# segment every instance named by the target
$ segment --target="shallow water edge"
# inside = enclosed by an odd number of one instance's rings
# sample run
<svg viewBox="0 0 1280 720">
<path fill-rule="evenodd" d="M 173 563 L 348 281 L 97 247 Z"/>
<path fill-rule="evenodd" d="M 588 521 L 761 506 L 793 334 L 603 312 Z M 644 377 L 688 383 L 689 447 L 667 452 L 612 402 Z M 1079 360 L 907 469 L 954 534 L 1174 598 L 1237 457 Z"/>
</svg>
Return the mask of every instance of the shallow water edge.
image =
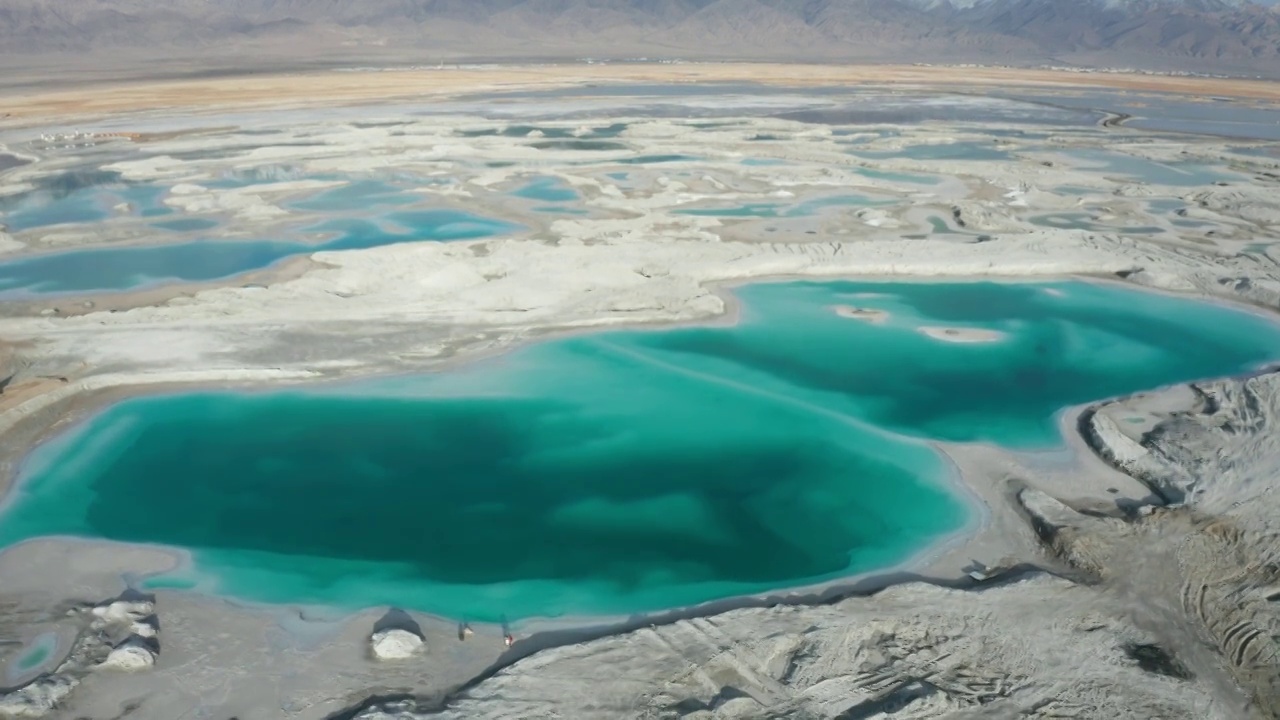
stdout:
<svg viewBox="0 0 1280 720">
<path fill-rule="evenodd" d="M 851 582 L 860 581 L 871 576 L 880 576 L 894 573 L 909 567 L 917 567 L 932 557 L 936 557 L 946 547 L 951 547 L 963 540 L 963 537 L 976 531 L 981 524 L 972 520 L 963 529 L 929 547 L 922 549 L 913 557 L 895 566 L 839 578 L 814 585 L 806 585 L 779 593 L 757 594 L 744 596 L 755 599 L 785 595 L 822 593 L 836 586 L 846 586 Z M 726 306 L 726 313 L 709 321 L 683 325 L 680 327 L 717 326 L 734 323 L 739 319 L 740 303 L 732 293 L 720 287 L 719 294 L 730 299 Z M 134 386 L 127 388 L 119 388 L 115 391 L 108 391 L 106 395 L 117 395 L 114 399 L 109 397 L 104 400 L 110 405 L 125 397 L 148 392 L 147 388 Z M 320 386 L 309 380 L 304 385 L 321 391 L 332 391 L 357 379 L 349 378 L 344 380 L 330 381 L 319 380 Z M 439 371 L 463 362 L 472 363 L 478 359 L 477 355 L 468 354 L 436 365 L 434 370 Z M 541 336 L 540 340 L 553 339 L 582 334 L 584 330 L 569 330 Z M 950 482 L 957 488 L 968 491 L 970 501 L 974 499 L 971 488 L 957 476 L 954 476 L 954 466 Z M 264 385 L 251 387 L 245 392 L 271 392 L 278 387 Z M 493 350 L 485 355 L 509 352 L 514 346 L 508 345 L 500 349 Z M 563 622 L 576 626 L 579 622 L 579 618 L 564 618 Z M 170 387 L 163 394 L 171 394 L 184 391 L 189 388 L 175 389 Z M 935 282 L 942 278 L 934 279 L 912 278 L 913 281 L 927 282 L 931 280 Z M 671 324 L 653 325 L 656 328 L 672 328 Z M 693 608 L 703 608 L 710 603 L 689 606 Z M 12 493 L 7 493 L 5 505 L 12 499 Z M 175 550 L 175 557 L 182 557 L 182 551 Z M 764 281 L 752 280 L 747 282 L 754 285 Z M 1135 289 L 1130 285 L 1121 283 L 1120 285 L 1129 289 Z M 1221 303 L 1239 309 L 1235 303 Z M 987 278 L 968 278 L 975 281 L 983 281 Z M 889 278 L 876 278 L 880 282 L 886 282 Z M 600 616 L 592 615 L 593 621 L 599 620 Z M 818 278 L 807 277 L 806 280 L 817 281 Z M 552 625 L 560 625 L 562 621 L 556 620 Z M 520 343 L 519 347 L 528 347 L 527 343 Z M 1001 282 L 1012 282 L 1005 278 L 1001 278 Z M 1036 278 L 1040 282 L 1044 282 L 1046 278 Z M 894 283 L 898 282 L 899 278 L 891 278 Z M 64 425 L 59 431 L 67 432 Z M 589 331 L 594 333 L 599 331 L 594 328 Z M 367 375 L 358 380 L 368 380 Z M 1186 295 L 1174 295 L 1186 299 Z M 86 410 L 79 413 L 82 417 Z M 400 375 L 396 372 L 392 377 Z M 723 601 L 710 601 L 714 603 Z M 722 602 L 728 602 L 731 598 Z"/>
</svg>

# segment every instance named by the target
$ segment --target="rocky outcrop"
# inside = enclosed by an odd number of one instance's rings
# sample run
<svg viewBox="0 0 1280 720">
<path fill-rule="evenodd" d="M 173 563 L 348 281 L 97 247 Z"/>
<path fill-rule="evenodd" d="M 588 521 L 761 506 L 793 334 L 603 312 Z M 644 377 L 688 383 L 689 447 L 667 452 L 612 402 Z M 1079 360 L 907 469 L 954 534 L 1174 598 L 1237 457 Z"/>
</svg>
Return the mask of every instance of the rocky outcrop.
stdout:
<svg viewBox="0 0 1280 720">
<path fill-rule="evenodd" d="M 1105 457 L 1121 460 L 1121 468 L 1140 466 L 1147 478 L 1158 478 L 1185 497 L 1186 508 L 1156 511 L 1129 526 L 1126 535 L 1110 530 L 1112 554 L 1104 563 L 1125 573 L 1127 582 L 1145 592 L 1176 598 L 1195 632 L 1217 649 L 1239 683 L 1253 695 L 1258 717 L 1280 717 L 1280 609 L 1275 601 L 1280 595 L 1280 520 L 1275 511 L 1275 494 L 1280 485 L 1280 375 L 1273 372 L 1246 379 L 1194 384 L 1108 403 L 1096 409 L 1094 425 L 1114 428 L 1096 436 Z M 1168 548 L 1164 562 L 1151 557 L 1150 547 Z M 1122 423 L 1121 418 L 1145 419 L 1145 423 Z M 1126 552 L 1143 560 L 1125 560 Z M 1137 427 L 1126 434 L 1123 427 Z"/>
<path fill-rule="evenodd" d="M 410 658 L 425 651 L 425 644 L 422 637 L 406 630 L 394 628 L 374 633 L 370 639 L 370 649 L 375 659 L 382 660 L 402 660 Z"/>
<path fill-rule="evenodd" d="M 407 660 L 424 653 L 427 649 L 421 625 L 407 612 L 398 608 L 391 608 L 375 623 L 370 639 L 370 651 L 374 659 L 381 661 L 396 661 Z"/>
<path fill-rule="evenodd" d="M 1209 210 L 1219 215 L 1239 218 L 1262 227 L 1280 225 L 1280 199 L 1275 188 L 1247 186 L 1242 185 L 1225 188 L 1215 188 L 1196 192 L 1187 198 L 1198 207 Z"/>
<path fill-rule="evenodd" d="M 943 62 L 982 61 L 1041 63 L 1064 55 L 1088 64 L 1167 66 L 1176 62 L 1202 73 L 1215 67 L 1275 72 L 1280 18 L 1274 10 L 1247 3 L 1166 0 L 1162 2 L 1089 0 L 820 0 L 676 0 L 660 3 L 512 0 L 407 2 L 382 0 L 348 3 L 241 0 L 231 5 L 194 0 L 172 0 L 159 9 L 127 0 L 1 0 L 0 5 L 0 47 L 12 53 L 82 52 L 87 49 L 161 48 L 221 55 L 231 62 L 237 50 L 287 42 L 304 63 L 307 49 L 328 60 L 344 46 L 352 57 L 373 48 L 423 48 L 448 55 L 538 57 L 608 56 L 772 58 L 869 58 Z"/>
<path fill-rule="evenodd" d="M 0 694 L 0 717 L 15 718 L 41 717 L 50 713 L 64 699 L 69 695 L 78 683 L 76 679 L 63 675 L 45 675 L 24 686 L 6 694 Z"/>
<path fill-rule="evenodd" d="M 144 638 L 134 635 L 112 648 L 106 659 L 97 667 L 105 669 L 111 669 L 131 672 L 151 668 L 155 663 L 156 656 Z"/>
<path fill-rule="evenodd" d="M 9 234 L 0 229 L 0 254 L 13 252 L 25 248 L 25 244 L 16 240 Z"/>
<path fill-rule="evenodd" d="M 105 671 L 135 672 L 152 668 L 159 652 L 158 634 L 159 624 L 152 597 L 130 592 L 119 598 L 92 605 L 81 606 L 71 610 L 71 616 L 80 622 L 80 629 L 66 657 L 57 667 L 22 686 L 0 695 L 0 718 L 17 717 L 41 717 L 53 713 L 90 672 Z"/>
<path fill-rule="evenodd" d="M 1183 502 L 1190 481 L 1180 470 L 1169 467 L 1152 456 L 1151 451 L 1138 440 L 1126 434 L 1111 414 L 1088 410 L 1080 417 L 1079 430 L 1096 453 L 1117 468 L 1148 486 L 1165 504 Z"/>
<path fill-rule="evenodd" d="M 1134 657 L 1132 647 L 1160 647 L 1158 640 L 1130 624 L 1107 597 L 1090 588 L 1044 574 L 1033 574 L 1005 585 L 974 591 L 951 590 L 917 582 L 895 586 L 871 597 L 850 599 L 835 605 L 740 610 L 542 651 L 518 662 L 451 699 L 443 708 L 406 700 L 372 705 L 357 715 L 360 720 L 523 717 L 874 718 L 892 712 L 892 718 L 1001 717 L 1228 718 L 1232 713 L 1209 697 L 1196 684 L 1148 670 Z M 1052 603 L 1055 612 L 1043 613 L 1045 603 Z"/>
</svg>

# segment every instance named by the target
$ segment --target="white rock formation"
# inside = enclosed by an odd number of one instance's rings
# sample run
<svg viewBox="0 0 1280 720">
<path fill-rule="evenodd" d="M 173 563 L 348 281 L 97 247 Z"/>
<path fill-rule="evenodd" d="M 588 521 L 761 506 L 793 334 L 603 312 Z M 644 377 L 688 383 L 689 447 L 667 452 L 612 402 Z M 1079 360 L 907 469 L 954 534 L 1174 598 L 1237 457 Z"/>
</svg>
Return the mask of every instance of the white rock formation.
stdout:
<svg viewBox="0 0 1280 720">
<path fill-rule="evenodd" d="M 26 246 L 7 233 L 0 231 L 0 254 L 14 252 L 22 249 Z"/>
<path fill-rule="evenodd" d="M 425 648 L 424 640 L 416 634 L 402 629 L 394 628 L 374 633 L 370 639 L 370 644 L 373 655 L 376 659 L 386 661 L 407 659 L 423 652 Z"/>
<path fill-rule="evenodd" d="M 155 664 L 156 656 L 141 637 L 131 636 L 111 650 L 107 657 L 98 667 L 102 669 L 107 669 L 131 672 L 147 669 Z"/>
<path fill-rule="evenodd" d="M 901 222 L 889 215 L 886 211 L 876 208 L 869 208 L 856 211 L 855 216 L 859 218 L 864 223 L 872 227 L 883 228 L 897 228 L 902 226 Z"/>
<path fill-rule="evenodd" d="M 411 702 L 369 707 L 358 720 L 409 720 L 420 717 L 477 720 L 512 717 L 619 718 L 768 718 L 962 718 L 1065 717 L 1119 720 L 1225 720 L 1238 717 L 1236 708 L 1214 698 L 1203 686 L 1186 680 L 1176 659 L 1162 672 L 1141 669 L 1132 648 L 1154 642 L 1099 591 L 1046 575 L 1033 575 L 1018 583 L 979 591 L 955 591 L 917 583 L 895 586 L 869 598 L 854 598 L 832 606 L 745 609 L 542 651 L 520 661 L 456 697 L 443 711 L 415 711 Z"/>
<path fill-rule="evenodd" d="M 0 718 L 15 718 L 40 717 L 49 714 L 61 700 L 67 697 L 78 683 L 75 679 L 65 676 L 46 675 L 8 694 L 0 695 Z"/>
<path fill-rule="evenodd" d="M 1142 588 L 1142 593 L 1163 598 L 1180 608 L 1226 662 L 1235 680 L 1254 696 L 1258 717 L 1280 717 L 1280 610 L 1276 601 L 1280 584 L 1280 518 L 1274 500 L 1280 488 L 1280 374 L 1272 372 L 1245 380 L 1227 380 L 1182 386 L 1107 403 L 1096 410 L 1095 429 L 1109 421 L 1113 431 L 1093 436 L 1103 453 L 1163 493 L 1184 500 L 1187 508 L 1155 510 L 1133 524 L 1103 526 L 1101 520 L 1076 521 L 1077 530 L 1058 543 L 1070 558 L 1088 556 L 1119 583 Z M 1124 423 L 1123 418 L 1143 418 L 1142 424 Z M 1143 454 L 1134 453 L 1135 442 Z"/>
<path fill-rule="evenodd" d="M 118 600 L 109 603 L 98 605 L 92 608 L 91 613 L 96 617 L 107 623 L 123 623 L 141 620 L 151 616 L 154 612 L 154 604 L 146 601 L 132 601 Z"/>
<path fill-rule="evenodd" d="M 1009 208 L 1019 206 L 1012 203 L 998 203 L 986 201 L 963 200 L 953 204 L 952 211 L 955 222 L 966 230 L 992 232 L 1019 232 L 1035 228 L 1029 223 L 1018 219 Z"/>
<path fill-rule="evenodd" d="M 1233 216 L 1260 225 L 1271 225 L 1280 224 L 1280 208 L 1276 204 L 1277 190 L 1273 187 L 1255 187 L 1237 185 L 1227 188 L 1217 188 L 1202 190 L 1190 195 L 1187 199 L 1198 206 L 1229 216 Z"/>
</svg>

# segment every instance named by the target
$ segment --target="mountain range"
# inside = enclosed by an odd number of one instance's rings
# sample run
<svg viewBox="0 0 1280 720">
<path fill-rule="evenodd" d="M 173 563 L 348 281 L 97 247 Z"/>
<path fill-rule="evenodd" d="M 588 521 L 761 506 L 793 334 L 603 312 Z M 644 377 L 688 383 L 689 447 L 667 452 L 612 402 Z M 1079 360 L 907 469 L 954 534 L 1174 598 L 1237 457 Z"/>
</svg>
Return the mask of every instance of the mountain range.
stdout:
<svg viewBox="0 0 1280 720">
<path fill-rule="evenodd" d="M 268 57 L 297 63 L 347 64 L 365 60 L 423 63 L 460 60 L 610 58 L 746 59 L 1082 65 L 1280 77 L 1280 5 L 1222 0 L 0 0 L 0 63 L 33 58 L 80 59 L 88 63 L 129 59 L 206 57 L 224 65 Z"/>
</svg>

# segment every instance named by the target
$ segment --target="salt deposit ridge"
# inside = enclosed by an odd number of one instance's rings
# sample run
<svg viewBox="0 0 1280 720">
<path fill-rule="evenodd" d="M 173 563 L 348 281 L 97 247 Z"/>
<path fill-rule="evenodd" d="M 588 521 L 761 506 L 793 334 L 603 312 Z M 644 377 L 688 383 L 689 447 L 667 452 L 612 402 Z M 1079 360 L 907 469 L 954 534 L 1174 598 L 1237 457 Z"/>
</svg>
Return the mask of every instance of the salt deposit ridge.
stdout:
<svg viewBox="0 0 1280 720">
<path fill-rule="evenodd" d="M 5 262 L 18 263 L 75 251 L 156 248 L 194 241 L 321 243 L 348 232 L 357 214 L 388 236 L 414 231 L 393 213 L 448 210 L 517 227 L 449 241 L 380 240 L 361 249 L 288 255 L 220 277 L 128 277 L 118 286 L 49 293 L 6 286 L 0 328 L 6 367 L 0 409 L 5 484 L 30 446 L 103 403 L 131 394 L 200 385 L 247 387 L 439 368 L 551 333 L 650 323 L 731 321 L 734 311 L 720 287 L 767 276 L 1042 277 L 1093 275 L 1272 310 L 1280 305 L 1280 272 L 1272 259 L 1280 227 L 1280 159 L 1266 143 L 1130 131 L 1062 117 L 935 125 L 830 124 L 783 117 L 794 100 L 752 110 L 708 96 L 693 117 L 611 111 L 601 99 L 577 117 L 505 117 L 484 102 L 460 100 L 428 116 L 385 105 L 360 111 L 256 112 L 223 118 L 144 115 L 84 124 L 85 132 L 129 129 L 138 139 L 42 140 L 49 128 L 3 128 L 3 152 L 32 161 L 0 171 L 4 222 L 23 217 L 0 236 Z M 136 717 L 174 718 L 194 708 L 228 717 L 365 718 L 546 716 L 587 717 L 883 717 L 1043 717 L 1224 718 L 1276 716 L 1277 661 L 1273 542 L 1277 384 L 1269 375 L 1183 386 L 1068 413 L 1062 422 L 1076 453 L 1018 454 L 966 443 L 941 446 L 990 515 L 979 532 L 902 568 L 912 576 L 869 578 L 846 599 L 757 600 L 592 629 L 579 624 L 464 628 L 422 615 L 389 623 L 385 607 L 346 617 L 279 607 L 248 607 L 173 589 L 111 605 L 132 579 L 172 569 L 176 558 L 166 550 L 46 538 L 0 555 L 0 657 L 7 664 L 46 632 L 60 633 L 51 670 L 0 695 L 0 716 L 113 716 L 136 703 Z M 68 199 L 80 223 L 43 223 L 37 206 Z M 801 98 L 805 112 L 841 106 L 826 96 Z M 340 190 L 371 181 L 344 210 Z"/>
</svg>

